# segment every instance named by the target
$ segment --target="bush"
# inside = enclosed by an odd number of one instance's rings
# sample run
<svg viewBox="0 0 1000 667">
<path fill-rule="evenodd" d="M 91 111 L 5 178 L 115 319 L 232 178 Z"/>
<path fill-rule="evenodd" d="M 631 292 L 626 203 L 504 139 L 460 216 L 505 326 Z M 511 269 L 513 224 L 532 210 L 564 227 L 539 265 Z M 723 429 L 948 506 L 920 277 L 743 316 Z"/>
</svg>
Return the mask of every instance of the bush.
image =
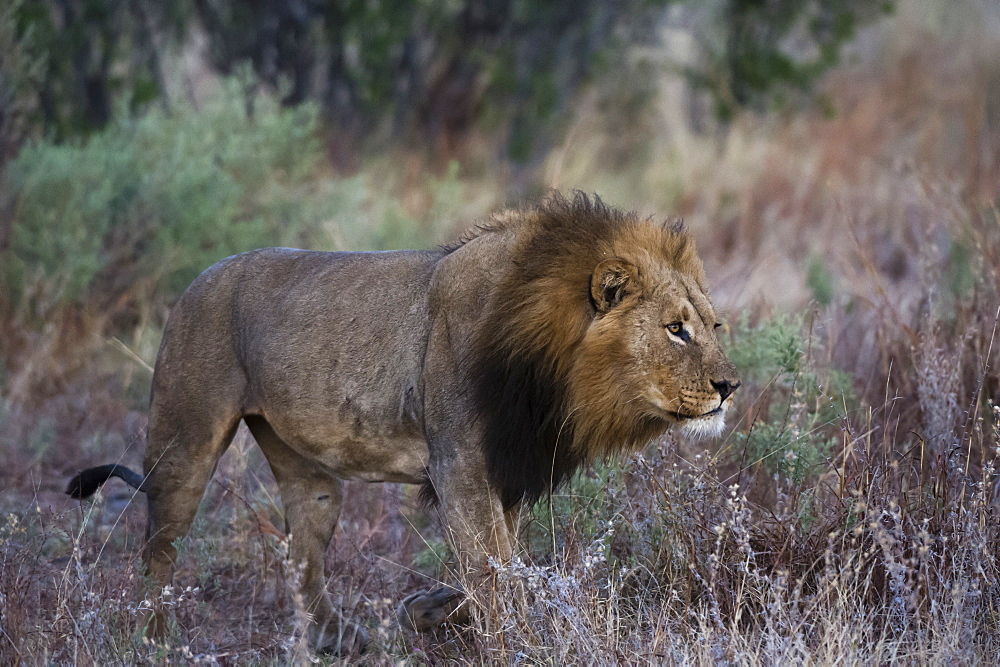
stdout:
<svg viewBox="0 0 1000 667">
<path fill-rule="evenodd" d="M 837 440 L 831 434 L 840 427 L 844 412 L 856 404 L 849 376 L 828 367 L 821 367 L 806 351 L 812 346 L 803 337 L 803 323 L 796 318 L 778 317 L 750 326 L 744 321 L 738 327 L 737 342 L 729 354 L 743 376 L 748 392 L 766 399 L 757 413 L 766 417 L 752 423 L 746 431 L 738 434 L 748 466 L 760 463 L 769 474 L 779 474 L 797 485 L 821 472 Z"/>
<path fill-rule="evenodd" d="M 35 299 L 30 308 L 41 318 L 46 308 L 96 297 L 105 305 L 138 288 L 174 295 L 200 271 L 221 257 L 263 245 L 304 243 L 325 215 L 315 197 L 309 197 L 309 181 L 323 153 L 315 135 L 316 109 L 308 105 L 286 110 L 272 99 L 247 93 L 245 83 L 236 78 L 225 81 L 219 95 L 201 111 L 179 104 L 170 115 L 158 109 L 133 122 L 124 112 L 105 130 L 76 145 L 59 145 L 44 140 L 26 146 L 11 165 L 6 187 L 16 202 L 11 246 L 0 255 L 1 279 L 7 294 Z"/>
</svg>

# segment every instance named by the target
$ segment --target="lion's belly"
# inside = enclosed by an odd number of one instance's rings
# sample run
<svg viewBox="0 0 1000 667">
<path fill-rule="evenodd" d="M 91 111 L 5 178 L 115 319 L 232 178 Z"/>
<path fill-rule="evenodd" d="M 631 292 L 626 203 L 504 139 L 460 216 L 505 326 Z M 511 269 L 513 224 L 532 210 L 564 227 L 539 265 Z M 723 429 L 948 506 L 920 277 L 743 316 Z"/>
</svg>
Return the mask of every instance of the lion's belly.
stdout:
<svg viewBox="0 0 1000 667">
<path fill-rule="evenodd" d="M 342 479 L 372 482 L 394 482 L 418 484 L 426 482 L 429 451 L 425 441 L 412 439 L 392 439 L 375 442 L 359 440 L 350 437 L 324 446 L 317 446 L 318 451 L 316 458 L 332 470 Z"/>
<path fill-rule="evenodd" d="M 299 419 L 299 415 L 265 414 L 265 417 L 282 441 L 302 455 L 329 469 L 342 479 L 375 482 L 383 481 L 420 484 L 426 481 L 426 472 L 429 459 L 429 448 L 423 436 L 410 425 L 388 425 L 384 422 L 368 422 L 356 419 L 348 423 L 327 419 Z"/>
</svg>

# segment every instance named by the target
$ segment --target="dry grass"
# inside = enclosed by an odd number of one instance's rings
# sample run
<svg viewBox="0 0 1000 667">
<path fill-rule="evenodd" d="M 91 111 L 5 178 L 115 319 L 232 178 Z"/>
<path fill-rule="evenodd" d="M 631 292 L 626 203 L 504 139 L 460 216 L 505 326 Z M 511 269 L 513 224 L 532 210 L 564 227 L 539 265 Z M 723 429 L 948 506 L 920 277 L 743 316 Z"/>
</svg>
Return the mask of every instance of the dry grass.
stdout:
<svg viewBox="0 0 1000 667">
<path fill-rule="evenodd" d="M 523 554 L 515 563 L 498 565 L 473 602 L 479 619 L 471 628 L 415 637 L 396 630 L 393 605 L 408 593 L 446 575 L 439 533 L 404 486 L 351 484 L 338 537 L 327 553 L 334 592 L 347 614 L 363 620 L 374 638 L 368 661 L 555 663 L 990 663 L 1000 648 L 1000 531 L 997 466 L 1000 445 L 1000 215 L 996 209 L 1000 170 L 1000 32 L 997 12 L 984 3 L 960 3 L 962 11 L 904 1 L 891 21 L 864 37 L 856 62 L 836 72 L 823 84 L 835 116 L 814 112 L 741 119 L 725 133 L 695 134 L 676 121 L 684 106 L 666 94 L 635 127 L 627 145 L 653 148 L 609 170 L 622 119 L 608 120 L 597 92 L 582 103 L 577 123 L 543 169 L 545 182 L 600 192 L 614 203 L 683 214 L 698 237 L 719 304 L 732 320 L 730 345 L 746 376 L 731 433 L 710 447 L 664 439 L 633 460 L 601 466 L 534 511 L 522 534 Z M 136 626 L 144 510 L 116 480 L 95 501 L 79 505 L 60 494 L 66 478 L 81 467 L 116 459 L 137 467 L 143 445 L 145 392 L 165 307 L 153 302 L 108 342 L 112 315 L 68 308 L 34 329 L 14 311 L 0 322 L 0 644 L 0 663 L 184 661 L 282 663 L 309 659 L 302 642 L 303 611 L 296 600 L 275 484 L 249 436 L 242 432 L 224 459 L 183 549 L 173 599 L 178 623 L 165 646 L 145 645 Z M 370 163 L 367 178 L 391 183 L 392 200 L 438 241 L 444 220 L 472 219 L 503 199 L 505 186 L 487 178 L 427 179 L 418 158 L 391 156 Z M 451 182 L 450 209 L 435 210 L 442 184 Z M 330 221 L 333 243 L 346 243 L 341 221 Z M 375 200 L 357 208 L 368 213 L 388 205 Z"/>
</svg>

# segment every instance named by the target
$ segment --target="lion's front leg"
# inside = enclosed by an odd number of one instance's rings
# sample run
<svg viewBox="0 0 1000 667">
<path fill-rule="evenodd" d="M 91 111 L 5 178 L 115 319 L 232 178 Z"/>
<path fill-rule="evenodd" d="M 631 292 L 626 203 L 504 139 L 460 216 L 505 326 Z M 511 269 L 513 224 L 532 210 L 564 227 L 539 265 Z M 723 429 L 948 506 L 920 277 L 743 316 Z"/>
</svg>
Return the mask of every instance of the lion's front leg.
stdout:
<svg viewBox="0 0 1000 667">
<path fill-rule="evenodd" d="M 484 462 L 477 457 L 462 458 L 456 457 L 431 469 L 431 480 L 440 503 L 439 507 L 445 531 L 457 561 L 459 582 L 453 585 L 443 584 L 429 590 L 409 596 L 401 603 L 398 614 L 401 624 L 413 630 L 426 631 L 447 622 L 462 624 L 469 622 L 470 614 L 467 592 L 473 593 L 489 571 L 490 561 L 505 563 L 512 557 L 514 537 L 509 528 L 510 519 L 504 511 L 499 497 L 488 485 Z"/>
</svg>

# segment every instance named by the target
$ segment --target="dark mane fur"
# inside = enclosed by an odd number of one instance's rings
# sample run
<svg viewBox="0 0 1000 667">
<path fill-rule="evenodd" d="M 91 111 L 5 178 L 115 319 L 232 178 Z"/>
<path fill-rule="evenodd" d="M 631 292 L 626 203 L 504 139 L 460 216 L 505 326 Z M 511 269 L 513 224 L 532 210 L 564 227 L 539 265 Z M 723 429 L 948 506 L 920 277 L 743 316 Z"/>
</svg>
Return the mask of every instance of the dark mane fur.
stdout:
<svg viewBox="0 0 1000 667">
<path fill-rule="evenodd" d="M 576 192 L 571 201 L 555 193 L 536 209 L 525 212 L 527 240 L 501 278 L 472 351 L 477 404 L 485 418 L 486 453 L 491 484 L 498 489 L 505 509 L 522 502 L 531 504 L 557 487 L 590 458 L 587 449 L 576 446 L 575 420 L 569 412 L 565 364 L 594 314 L 590 293 L 590 274 L 601 258 L 600 254 L 621 227 L 640 221 L 637 217 L 606 206 L 601 200 Z M 568 292 L 547 295 L 546 281 L 559 280 Z M 509 222 L 501 221 L 478 228 L 465 242 Z"/>
</svg>

